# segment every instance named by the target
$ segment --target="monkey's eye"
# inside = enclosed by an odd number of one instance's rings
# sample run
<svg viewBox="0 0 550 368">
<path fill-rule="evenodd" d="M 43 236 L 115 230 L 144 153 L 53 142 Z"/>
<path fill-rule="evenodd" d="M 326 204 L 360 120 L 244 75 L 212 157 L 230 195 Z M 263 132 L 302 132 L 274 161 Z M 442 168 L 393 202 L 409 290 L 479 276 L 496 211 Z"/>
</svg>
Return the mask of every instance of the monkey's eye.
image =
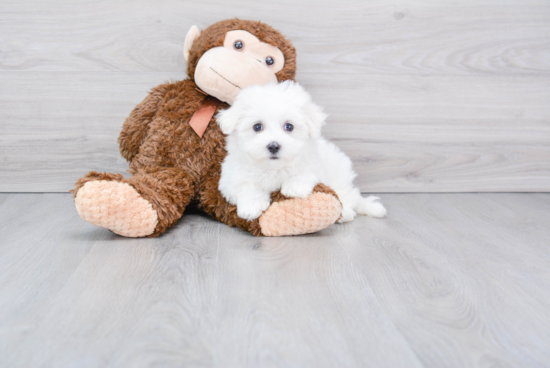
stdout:
<svg viewBox="0 0 550 368">
<path fill-rule="evenodd" d="M 257 123 L 253 126 L 253 130 L 257 132 L 261 131 L 262 129 L 263 131 L 263 125 L 261 123 Z"/>
<path fill-rule="evenodd" d="M 234 44 L 234 48 L 239 51 L 241 51 L 244 47 L 244 43 L 240 40 L 236 40 Z"/>
<path fill-rule="evenodd" d="M 274 65 L 275 61 L 271 56 L 267 56 L 265 59 L 265 62 L 268 67 L 270 67 Z"/>
<path fill-rule="evenodd" d="M 291 124 L 287 122 L 286 124 L 285 122 L 284 128 L 286 131 L 291 132 L 294 128 L 295 127 Z"/>
</svg>

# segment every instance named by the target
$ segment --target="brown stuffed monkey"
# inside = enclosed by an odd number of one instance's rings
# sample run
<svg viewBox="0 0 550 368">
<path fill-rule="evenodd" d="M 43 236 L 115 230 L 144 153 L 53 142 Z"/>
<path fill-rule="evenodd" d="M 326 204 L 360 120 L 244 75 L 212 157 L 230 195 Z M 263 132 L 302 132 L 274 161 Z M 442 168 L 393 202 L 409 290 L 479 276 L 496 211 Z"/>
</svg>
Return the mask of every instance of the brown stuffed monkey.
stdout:
<svg viewBox="0 0 550 368">
<path fill-rule="evenodd" d="M 257 236 L 297 235 L 318 231 L 334 223 L 340 217 L 341 205 L 335 193 L 325 185 L 319 184 L 308 198 L 286 198 L 278 192 L 272 195 L 272 204 L 257 220 L 249 221 L 239 218 L 235 206 L 228 203 L 218 190 L 221 164 L 225 156 L 225 137 L 218 126 L 214 115 L 217 110 L 228 108 L 241 89 L 247 86 L 294 79 L 296 68 L 296 52 L 292 44 L 280 33 L 268 25 L 258 22 L 231 19 L 216 23 L 201 32 L 193 25 L 185 39 L 184 53 L 188 62 L 187 71 L 188 79 L 155 87 L 141 103 L 135 107 L 125 122 L 119 138 L 120 152 L 129 162 L 129 179 L 118 174 L 91 172 L 79 179 L 73 192 L 77 212 L 86 221 L 127 237 L 157 237 L 179 220 L 187 206 L 194 205 L 227 225 L 239 227 Z"/>
</svg>

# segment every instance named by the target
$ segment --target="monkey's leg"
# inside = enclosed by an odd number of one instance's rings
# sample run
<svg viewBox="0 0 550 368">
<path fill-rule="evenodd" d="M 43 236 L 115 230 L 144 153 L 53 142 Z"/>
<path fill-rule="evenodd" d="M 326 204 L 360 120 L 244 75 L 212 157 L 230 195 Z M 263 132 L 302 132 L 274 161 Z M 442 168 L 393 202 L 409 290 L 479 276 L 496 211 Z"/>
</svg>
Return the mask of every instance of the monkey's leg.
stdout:
<svg viewBox="0 0 550 368">
<path fill-rule="evenodd" d="M 319 231 L 333 224 L 340 218 L 342 210 L 342 205 L 334 191 L 329 187 L 323 184 L 318 184 L 313 190 L 312 194 L 305 198 L 287 198 L 279 192 L 272 194 L 272 204 L 258 219 L 259 224 L 263 236 L 269 236 L 300 235 Z"/>
<path fill-rule="evenodd" d="M 237 216 L 236 206 L 227 202 L 218 189 L 219 171 L 213 170 L 200 185 L 200 205 L 203 210 L 218 220 L 230 226 L 236 226 L 257 236 L 271 236 L 300 235 L 319 231 L 335 223 L 341 215 L 342 206 L 335 192 L 323 184 L 318 184 L 314 189 L 311 195 L 306 198 L 288 198 L 277 192 L 272 195 L 272 204 L 259 218 L 253 221 L 247 221 Z"/>
<path fill-rule="evenodd" d="M 185 208 L 192 198 L 194 191 L 193 181 L 189 174 L 177 169 L 160 169 L 152 172 L 138 172 L 128 179 L 119 174 L 98 173 L 92 171 L 78 181 L 73 191 L 76 209 L 81 217 L 92 224 L 108 229 L 117 234 L 128 237 L 156 237 L 175 224 L 182 215 Z"/>
</svg>

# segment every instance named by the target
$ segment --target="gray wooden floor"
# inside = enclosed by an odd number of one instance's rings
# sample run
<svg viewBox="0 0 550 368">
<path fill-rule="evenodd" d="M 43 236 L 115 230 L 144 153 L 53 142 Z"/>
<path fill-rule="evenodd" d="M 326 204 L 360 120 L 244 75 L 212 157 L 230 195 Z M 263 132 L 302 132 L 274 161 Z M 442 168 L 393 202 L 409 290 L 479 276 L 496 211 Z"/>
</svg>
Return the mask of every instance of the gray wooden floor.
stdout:
<svg viewBox="0 0 550 368">
<path fill-rule="evenodd" d="M 196 213 L 189 214 L 173 229 L 158 239 L 125 239 L 78 219 L 69 194 L 0 194 L 0 367 L 142 367 L 146 366 L 287 367 L 550 367 L 550 194 L 485 194 L 387 194 L 382 196 L 390 212 L 386 220 L 360 218 L 350 224 L 333 226 L 309 237 L 256 238 Z"/>
</svg>

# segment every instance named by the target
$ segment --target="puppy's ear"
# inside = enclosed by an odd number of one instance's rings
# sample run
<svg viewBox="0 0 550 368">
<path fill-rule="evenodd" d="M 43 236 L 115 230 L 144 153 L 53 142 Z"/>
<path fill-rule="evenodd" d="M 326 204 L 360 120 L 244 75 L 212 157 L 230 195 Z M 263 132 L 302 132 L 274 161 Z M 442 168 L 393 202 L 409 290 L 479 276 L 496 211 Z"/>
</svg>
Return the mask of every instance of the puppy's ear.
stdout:
<svg viewBox="0 0 550 368">
<path fill-rule="evenodd" d="M 303 107 L 305 118 L 306 124 L 308 128 L 309 134 L 311 138 L 316 139 L 321 136 L 321 128 L 325 125 L 325 121 L 327 117 L 322 108 L 318 105 L 310 101 L 308 101 Z"/>
<path fill-rule="evenodd" d="M 241 117 L 239 106 L 234 105 L 228 109 L 220 111 L 216 116 L 217 122 L 220 128 L 224 134 L 228 135 L 232 133 L 236 128 L 238 122 Z"/>
</svg>

